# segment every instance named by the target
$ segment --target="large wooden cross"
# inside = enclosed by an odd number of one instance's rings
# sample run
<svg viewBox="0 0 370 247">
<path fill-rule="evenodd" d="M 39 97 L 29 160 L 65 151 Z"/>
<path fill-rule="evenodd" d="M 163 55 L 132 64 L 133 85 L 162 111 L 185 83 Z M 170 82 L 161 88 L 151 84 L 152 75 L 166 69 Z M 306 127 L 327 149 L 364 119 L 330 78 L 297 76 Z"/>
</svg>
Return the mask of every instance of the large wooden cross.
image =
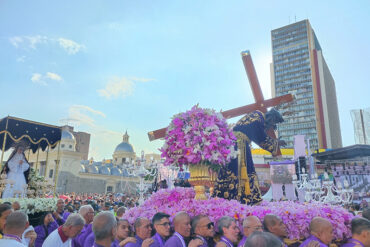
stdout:
<svg viewBox="0 0 370 247">
<path fill-rule="evenodd" d="M 257 110 L 259 110 L 265 113 L 267 112 L 267 108 L 290 102 L 294 99 L 293 95 L 289 94 L 265 100 L 264 99 L 263 95 L 257 76 L 251 56 L 249 51 L 241 51 L 242 58 L 244 65 L 254 97 L 256 103 L 221 112 L 221 114 L 227 119 L 243 115 L 251 112 Z M 151 141 L 165 137 L 167 128 L 162 128 L 148 133 L 149 139 Z M 271 129 L 267 134 L 273 138 L 276 138 L 275 132 Z M 281 154 L 279 149 L 278 155 Z"/>
</svg>

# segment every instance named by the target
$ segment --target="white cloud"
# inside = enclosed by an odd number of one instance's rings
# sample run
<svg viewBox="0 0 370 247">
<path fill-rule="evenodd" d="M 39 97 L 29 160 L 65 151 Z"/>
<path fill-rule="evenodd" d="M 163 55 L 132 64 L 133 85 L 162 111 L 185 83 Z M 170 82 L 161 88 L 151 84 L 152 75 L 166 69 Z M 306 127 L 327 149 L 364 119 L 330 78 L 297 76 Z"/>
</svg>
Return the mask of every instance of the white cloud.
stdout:
<svg viewBox="0 0 370 247">
<path fill-rule="evenodd" d="M 99 124 L 99 120 L 102 118 L 106 119 L 106 114 L 100 111 L 85 105 L 71 105 L 68 110 L 68 118 L 60 120 L 63 124 L 67 124 L 77 126 L 87 132 L 91 134 L 91 138 L 89 156 L 99 160 L 103 158 L 102 154 L 111 152 L 116 144 L 119 143 L 122 137 L 123 133 L 107 129 L 106 127 Z"/>
<path fill-rule="evenodd" d="M 41 73 L 36 73 L 32 74 L 31 81 L 38 84 L 45 86 L 49 84 L 47 82 L 52 80 L 53 81 L 61 81 L 63 80 L 61 76 L 55 73 L 49 72 L 48 71 L 45 75 L 39 74 Z"/>
<path fill-rule="evenodd" d="M 45 77 L 51 79 L 51 80 L 60 81 L 62 80 L 61 76 L 55 73 L 49 72 L 47 72 Z"/>
<path fill-rule="evenodd" d="M 154 79 L 139 78 L 133 77 L 129 78 L 123 77 L 119 78 L 121 77 L 114 76 L 109 79 L 104 89 L 101 89 L 97 90 L 100 96 L 108 99 L 123 98 L 124 98 L 132 94 L 134 90 L 134 86 L 135 82 L 144 82 L 153 81 Z"/>
<path fill-rule="evenodd" d="M 45 86 L 48 84 L 41 78 L 43 78 L 41 74 L 37 73 L 33 73 L 35 74 L 32 74 L 31 81 L 34 83 Z"/>
<path fill-rule="evenodd" d="M 67 39 L 63 38 L 59 38 L 58 40 L 59 44 L 68 54 L 73 54 L 71 55 L 78 53 L 84 46 L 77 43 L 77 42 Z"/>
<path fill-rule="evenodd" d="M 12 45 L 18 48 L 19 44 L 22 43 L 23 43 L 23 38 L 18 36 L 14 36 L 16 37 L 11 37 L 9 40 Z"/>
<path fill-rule="evenodd" d="M 56 39 L 45 36 L 37 35 L 33 35 L 35 36 L 16 36 L 9 38 L 9 41 L 14 47 L 19 48 L 29 48 L 36 49 L 38 44 L 54 44 L 56 43 L 62 48 L 69 54 L 75 54 L 82 50 L 81 49 L 85 48 L 85 46 L 76 42 L 72 40 L 61 37 Z"/>
<path fill-rule="evenodd" d="M 47 43 L 49 40 L 49 38 L 45 36 L 35 35 L 37 36 L 26 36 L 26 40 L 27 38 L 29 42 L 29 46 L 33 49 L 36 49 L 36 45 L 40 43 Z"/>
<path fill-rule="evenodd" d="M 26 56 L 20 56 L 22 57 L 18 57 L 16 60 L 17 62 L 21 62 L 21 63 L 25 62 L 25 60 Z"/>
<path fill-rule="evenodd" d="M 149 78 L 144 78 L 130 77 L 131 80 L 139 82 L 146 82 L 155 81 L 155 79 Z"/>
<path fill-rule="evenodd" d="M 36 82 L 40 81 L 42 76 L 42 75 L 38 73 L 34 73 L 31 78 L 31 81 Z"/>
</svg>

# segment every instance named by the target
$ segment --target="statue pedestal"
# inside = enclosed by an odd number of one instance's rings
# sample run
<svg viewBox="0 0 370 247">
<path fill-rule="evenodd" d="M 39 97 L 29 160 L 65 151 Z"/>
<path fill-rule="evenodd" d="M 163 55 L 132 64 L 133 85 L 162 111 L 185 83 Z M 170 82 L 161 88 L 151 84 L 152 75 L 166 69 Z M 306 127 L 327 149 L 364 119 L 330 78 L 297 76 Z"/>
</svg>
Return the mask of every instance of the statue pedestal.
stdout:
<svg viewBox="0 0 370 247">
<path fill-rule="evenodd" d="M 189 165 L 190 177 L 189 182 L 194 188 L 196 195 L 195 194 L 195 199 L 200 200 L 204 200 L 208 199 L 206 195 L 205 194 L 205 186 L 210 187 L 211 187 L 212 184 L 210 171 L 209 170 L 209 166 L 201 163 L 202 164 L 191 164 Z"/>
</svg>

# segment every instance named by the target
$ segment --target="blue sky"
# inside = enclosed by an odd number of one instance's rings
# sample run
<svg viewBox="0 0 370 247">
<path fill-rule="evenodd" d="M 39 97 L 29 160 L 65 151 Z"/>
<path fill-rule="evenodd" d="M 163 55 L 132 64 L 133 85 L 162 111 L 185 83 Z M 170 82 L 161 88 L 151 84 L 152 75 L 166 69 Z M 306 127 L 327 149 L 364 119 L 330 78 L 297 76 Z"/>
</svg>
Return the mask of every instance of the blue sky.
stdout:
<svg viewBox="0 0 370 247">
<path fill-rule="evenodd" d="M 354 135 L 349 110 L 370 107 L 369 95 L 370 89 L 368 78 L 370 51 L 369 17 L 370 5 L 369 1 L 304 1 L 238 1 L 194 0 L 178 1 L 174 0 L 140 1 L 2 1 L 0 4 L 0 107 L 2 116 L 10 115 L 56 125 L 68 123 L 74 126 L 76 130 L 92 133 L 90 155 L 97 159 L 110 158 L 116 145 L 121 142 L 123 132 L 128 130 L 136 152 L 154 152 L 162 145 L 162 141 L 148 142 L 147 131 L 167 126 L 172 115 L 185 110 L 198 103 L 203 107 L 225 110 L 252 103 L 253 99 L 240 55 L 241 50 L 250 49 L 265 97 L 270 97 L 270 79 L 269 64 L 272 60 L 270 30 L 304 19 L 309 19 L 319 40 L 326 60 L 336 83 L 342 135 L 344 145 L 354 144 Z"/>
</svg>

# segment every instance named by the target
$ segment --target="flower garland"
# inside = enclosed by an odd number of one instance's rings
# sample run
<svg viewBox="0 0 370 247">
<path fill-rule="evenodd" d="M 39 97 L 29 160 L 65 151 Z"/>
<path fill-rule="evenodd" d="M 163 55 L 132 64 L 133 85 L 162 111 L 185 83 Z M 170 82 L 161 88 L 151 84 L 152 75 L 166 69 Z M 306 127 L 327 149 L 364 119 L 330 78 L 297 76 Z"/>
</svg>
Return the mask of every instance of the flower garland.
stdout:
<svg viewBox="0 0 370 247">
<path fill-rule="evenodd" d="M 194 200 L 195 191 L 191 188 L 176 188 L 174 189 L 164 189 L 155 193 L 141 206 L 132 208 L 125 213 L 123 217 L 133 224 L 137 217 L 145 217 L 150 219 L 158 212 L 163 212 L 169 214 L 172 220 L 176 213 L 182 211 L 188 212 L 191 217 L 200 214 L 205 214 L 215 223 L 221 216 L 230 216 L 236 218 L 241 226 L 244 218 L 251 215 L 255 215 L 262 220 L 266 214 L 274 214 L 280 216 L 288 229 L 290 239 L 299 239 L 309 237 L 309 224 L 312 218 L 318 216 L 326 218 L 332 223 L 334 236 L 337 239 L 343 239 L 351 236 L 350 225 L 353 215 L 343 208 L 339 206 L 328 205 L 319 203 L 302 203 L 289 201 L 277 202 L 264 202 L 257 206 L 248 206 L 237 201 L 218 198 L 211 198 L 207 200 Z"/>
<path fill-rule="evenodd" d="M 32 214 L 47 211 L 54 211 L 56 208 L 56 206 L 58 198 L 9 198 L 5 199 L 0 199 L 0 203 L 8 202 L 12 203 L 16 201 L 19 202 L 20 206 L 20 210 L 27 214 Z"/>
<path fill-rule="evenodd" d="M 163 147 L 159 150 L 162 152 L 162 158 L 165 158 L 164 165 L 179 165 L 179 166 L 204 162 L 209 164 L 222 165 L 229 163 L 232 158 L 236 157 L 236 152 L 234 149 L 234 143 L 237 139 L 233 134 L 232 129 L 228 125 L 221 113 L 216 113 L 213 109 L 201 108 L 196 105 L 189 111 L 175 115 L 172 120 L 168 128 Z"/>
</svg>

